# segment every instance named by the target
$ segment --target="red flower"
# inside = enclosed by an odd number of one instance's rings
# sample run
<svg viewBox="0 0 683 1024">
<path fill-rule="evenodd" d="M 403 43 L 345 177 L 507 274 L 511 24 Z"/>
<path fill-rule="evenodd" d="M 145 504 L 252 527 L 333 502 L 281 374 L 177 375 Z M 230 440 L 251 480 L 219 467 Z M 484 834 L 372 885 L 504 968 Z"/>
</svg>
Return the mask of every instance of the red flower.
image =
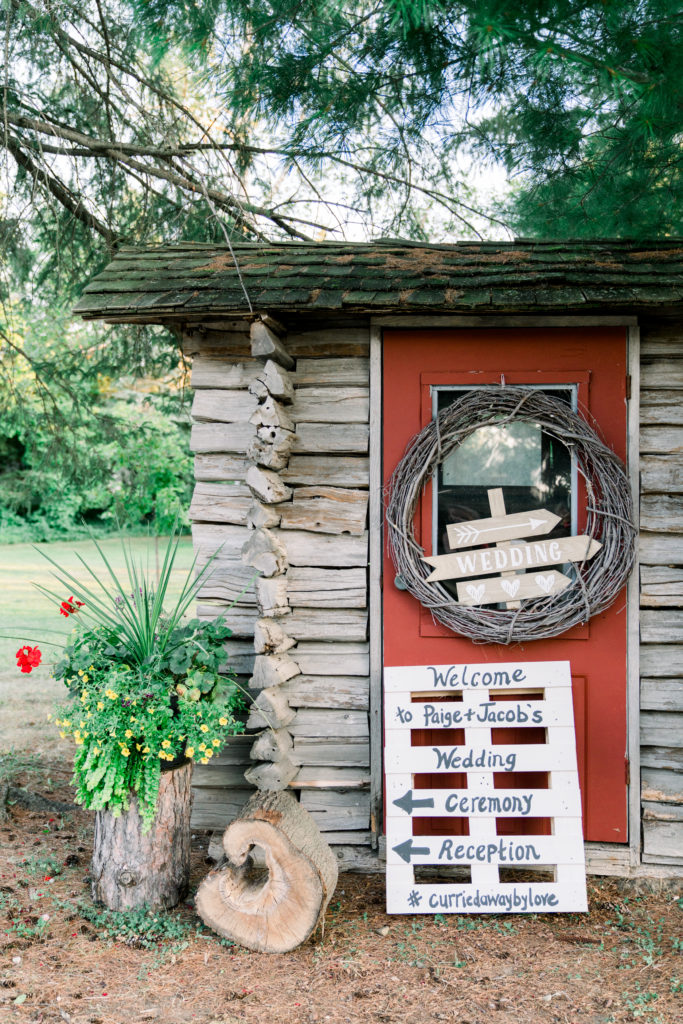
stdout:
<svg viewBox="0 0 683 1024">
<path fill-rule="evenodd" d="M 84 603 L 74 599 L 71 595 L 67 600 L 61 602 L 60 609 L 60 613 L 66 617 L 77 612 L 80 608 L 84 606 Z"/>
<path fill-rule="evenodd" d="M 37 646 L 32 648 L 29 646 L 23 646 L 16 654 L 17 663 L 22 673 L 29 673 L 40 664 L 42 656 L 41 652 Z"/>
</svg>

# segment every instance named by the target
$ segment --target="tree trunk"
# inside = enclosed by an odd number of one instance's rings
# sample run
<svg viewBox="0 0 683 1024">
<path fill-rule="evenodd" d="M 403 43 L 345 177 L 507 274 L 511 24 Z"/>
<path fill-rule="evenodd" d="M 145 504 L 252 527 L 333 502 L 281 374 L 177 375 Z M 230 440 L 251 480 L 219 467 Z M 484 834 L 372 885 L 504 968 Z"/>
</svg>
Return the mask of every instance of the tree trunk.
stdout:
<svg viewBox="0 0 683 1024">
<path fill-rule="evenodd" d="M 268 952 L 287 952 L 296 948 L 311 935 L 321 920 L 336 886 L 338 872 L 336 859 L 321 835 L 313 819 L 289 792 L 266 793 L 258 792 L 250 799 L 239 816 L 227 828 L 222 840 L 228 862 L 213 869 L 200 885 L 196 898 L 196 910 L 207 925 L 222 935 L 249 949 Z M 258 867 L 250 853 L 254 846 L 261 847 L 266 863 Z"/>
<path fill-rule="evenodd" d="M 117 912 L 143 906 L 171 908 L 187 894 L 190 868 L 190 816 L 192 799 L 191 788 L 192 763 L 188 763 L 171 771 L 162 771 L 155 818 L 149 831 L 144 834 L 136 798 L 132 800 L 129 810 L 116 817 L 109 811 L 99 811 L 96 815 L 92 869 L 92 890 L 94 900 Z"/>
</svg>

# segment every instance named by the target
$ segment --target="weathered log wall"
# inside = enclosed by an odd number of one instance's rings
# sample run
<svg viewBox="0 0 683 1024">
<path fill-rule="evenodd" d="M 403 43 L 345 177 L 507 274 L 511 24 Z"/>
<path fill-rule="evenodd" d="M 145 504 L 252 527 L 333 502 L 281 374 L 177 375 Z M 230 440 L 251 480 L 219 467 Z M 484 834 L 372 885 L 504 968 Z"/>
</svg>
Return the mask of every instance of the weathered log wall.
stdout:
<svg viewBox="0 0 683 1024">
<path fill-rule="evenodd" d="M 192 444 L 197 482 L 190 511 L 199 564 L 218 551 L 215 572 L 200 593 L 199 615 L 211 617 L 232 604 L 228 616 L 234 634 L 228 657 L 255 698 L 247 727 L 263 731 L 234 739 L 209 766 L 195 766 L 194 826 L 223 828 L 249 796 L 244 774 L 263 789 L 287 786 L 297 793 L 346 868 L 368 864 L 371 851 L 369 769 L 367 604 L 369 441 L 369 335 L 367 330 L 321 330 L 285 335 L 275 327 L 227 322 L 186 332 L 183 345 L 193 361 L 192 383 L 194 391 Z"/>
<path fill-rule="evenodd" d="M 640 467 L 641 471 L 640 618 L 640 720 L 643 859 L 646 863 L 683 865 L 683 328 L 676 327 L 641 329 Z"/>
<path fill-rule="evenodd" d="M 212 615 L 235 601 L 229 613 L 234 635 L 228 653 L 244 684 L 255 679 L 254 695 L 277 686 L 279 706 L 251 719 L 256 724 L 275 714 L 279 742 L 268 752 L 264 741 L 254 750 L 254 736 L 233 739 L 219 759 L 195 770 L 194 826 L 222 828 L 249 796 L 243 771 L 261 757 L 262 774 L 280 784 L 289 771 L 289 787 L 297 792 L 346 865 L 368 864 L 371 843 L 369 778 L 367 598 L 368 388 L 368 332 L 354 328 L 291 333 L 282 340 L 292 391 L 265 371 L 267 353 L 255 359 L 248 325 L 230 321 L 185 334 L 185 349 L 193 358 L 192 384 L 196 391 L 192 440 L 197 483 L 191 509 L 199 563 L 218 550 L 217 571 L 201 592 L 200 614 Z M 683 447 L 683 330 L 669 327 L 642 329 L 640 419 L 641 770 L 644 861 L 655 864 L 683 864 Z M 255 562 L 273 573 L 256 582 L 241 553 L 248 539 L 265 534 L 274 550 L 257 550 Z"/>
</svg>

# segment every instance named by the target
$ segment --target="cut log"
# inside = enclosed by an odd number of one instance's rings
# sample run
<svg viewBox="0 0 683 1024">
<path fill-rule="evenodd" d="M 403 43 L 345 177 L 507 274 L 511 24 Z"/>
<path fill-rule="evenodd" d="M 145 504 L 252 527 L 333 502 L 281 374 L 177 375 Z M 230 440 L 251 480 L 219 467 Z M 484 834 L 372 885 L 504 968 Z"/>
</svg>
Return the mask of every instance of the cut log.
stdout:
<svg viewBox="0 0 683 1024">
<path fill-rule="evenodd" d="M 144 906 L 169 908 L 178 904 L 188 891 L 190 871 L 190 818 L 192 802 L 191 787 L 192 763 L 173 770 L 162 772 L 155 818 L 149 831 L 143 833 L 137 800 L 133 797 L 128 811 L 115 816 L 109 811 L 98 811 L 96 815 L 92 869 L 92 892 L 94 900 L 118 912 Z"/>
<path fill-rule="evenodd" d="M 367 603 L 367 574 L 365 568 L 361 567 L 346 569 L 325 569 L 314 567 L 290 567 L 287 574 L 289 599 L 291 606 L 318 608 L 365 608 Z"/>
<path fill-rule="evenodd" d="M 243 480 L 250 463 L 245 457 L 227 454 L 196 454 L 194 461 L 194 476 L 197 481 L 217 481 L 231 483 Z"/>
<path fill-rule="evenodd" d="M 655 532 L 676 533 L 680 530 L 680 524 L 683 519 L 683 494 L 642 494 L 640 505 L 640 523 L 643 530 Z"/>
<path fill-rule="evenodd" d="M 324 386 L 298 387 L 292 408 L 292 417 L 297 422 L 320 423 L 367 423 L 369 418 L 369 387 L 332 387 Z"/>
<path fill-rule="evenodd" d="M 263 427 L 275 427 L 290 431 L 294 431 L 294 421 L 287 411 L 284 405 L 274 399 L 272 396 L 268 395 L 258 406 L 248 420 L 258 428 Z"/>
<path fill-rule="evenodd" d="M 266 529 L 280 526 L 281 515 L 276 506 L 267 505 L 255 499 L 250 505 L 246 513 L 246 525 L 252 529 Z"/>
<path fill-rule="evenodd" d="M 293 455 L 290 459 L 287 467 L 282 473 L 282 478 L 287 484 L 316 485 L 323 481 L 330 486 L 355 487 L 367 488 L 369 484 L 369 460 L 365 457 L 359 456 Z"/>
<path fill-rule="evenodd" d="M 273 617 L 279 617 L 289 614 L 287 579 L 285 575 L 271 578 L 259 578 L 256 583 L 256 593 L 259 610 L 262 616 Z"/>
<path fill-rule="evenodd" d="M 288 404 L 292 402 L 294 397 L 294 387 L 288 371 L 273 361 L 269 359 L 256 375 L 256 379 L 250 384 L 249 389 L 253 394 L 260 398 L 268 394 L 284 403 Z"/>
<path fill-rule="evenodd" d="M 238 525 L 243 524 L 252 500 L 249 492 L 242 482 L 228 483 L 219 483 L 197 482 L 188 514 L 193 521 L 223 522 Z"/>
<path fill-rule="evenodd" d="M 369 687 L 368 680 L 362 676 L 318 676 L 300 674 L 283 685 L 283 691 L 286 695 L 290 706 L 300 708 L 346 709 L 367 711 L 369 704 Z"/>
<path fill-rule="evenodd" d="M 275 333 L 265 324 L 256 320 L 251 326 L 250 330 L 251 352 L 253 356 L 272 360 L 287 369 L 294 369 L 295 361 Z"/>
<path fill-rule="evenodd" d="M 190 450 L 195 453 L 245 453 L 255 438 L 256 428 L 247 422 L 225 423 L 203 422 L 192 425 L 190 441 Z"/>
<path fill-rule="evenodd" d="M 286 546 L 289 562 L 293 565 L 315 567 L 343 567 L 366 566 L 368 559 L 368 533 L 359 536 L 314 534 L 304 530 L 287 530 L 277 532 L 278 539 Z"/>
<path fill-rule="evenodd" d="M 289 792 L 266 794 L 260 793 L 251 798 L 238 818 L 228 826 L 222 840 L 228 863 L 212 871 L 200 885 L 196 898 L 197 912 L 207 925 L 225 937 L 247 948 L 262 952 L 289 952 L 305 942 L 321 922 L 337 883 L 338 869 L 336 860 L 311 817 Z M 255 844 L 265 853 L 265 871 L 255 871 L 250 853 Z"/>
<path fill-rule="evenodd" d="M 281 624 L 268 619 L 260 619 L 255 623 L 254 638 L 254 650 L 259 654 L 278 654 L 283 653 L 290 649 L 296 644 L 295 640 L 287 635 Z"/>
<path fill-rule="evenodd" d="M 294 443 L 294 449 L 298 454 L 309 453 L 313 454 L 330 452 L 349 453 L 367 453 L 369 444 L 369 427 L 365 424 L 354 423 L 346 424 L 342 427 L 338 424 L 322 423 L 298 423 Z"/>
<path fill-rule="evenodd" d="M 363 535 L 366 525 L 368 498 L 368 491 L 322 486 L 297 488 L 292 503 L 282 510 L 281 525 L 283 529 L 303 530 L 329 534 L 349 534 L 358 536 Z"/>
<path fill-rule="evenodd" d="M 272 532 L 264 529 L 260 529 L 253 532 L 242 548 L 241 556 L 244 563 L 256 569 L 268 578 L 282 573 L 287 569 L 287 558 L 285 549 Z"/>
<path fill-rule="evenodd" d="M 365 358 L 302 358 L 297 361 L 296 371 L 294 378 L 297 387 L 328 385 L 333 387 L 344 386 L 360 386 L 367 385 L 369 378 L 369 360 Z"/>
<path fill-rule="evenodd" d="M 294 435 L 289 432 L 285 432 L 282 437 L 278 438 L 276 444 L 257 436 L 252 439 L 246 448 L 247 455 L 251 460 L 259 465 L 276 470 L 282 469 L 287 466 L 292 445 Z M 256 430 L 253 426 L 249 425 L 251 430 Z"/>
<path fill-rule="evenodd" d="M 248 421 L 257 408 L 257 399 L 246 390 L 238 390 L 207 389 L 196 391 L 192 407 L 192 416 L 195 421 L 226 423 L 237 423 Z"/>
<path fill-rule="evenodd" d="M 245 483 L 255 498 L 268 504 L 276 504 L 288 500 L 292 495 L 292 490 L 282 482 L 277 473 L 253 465 L 248 469 L 245 479 Z"/>
<path fill-rule="evenodd" d="M 296 662 L 285 654 L 260 655 L 255 658 L 253 675 L 250 681 L 250 688 L 260 690 L 278 686 L 298 675 L 300 670 Z"/>
<path fill-rule="evenodd" d="M 246 725 L 246 729 L 261 729 L 266 728 L 277 729 L 286 727 L 293 720 L 295 713 L 290 707 L 284 694 L 279 687 L 270 687 L 261 691 L 251 706 L 250 713 Z"/>
<path fill-rule="evenodd" d="M 256 359 L 244 359 L 234 362 L 224 358 L 215 358 L 198 355 L 192 361 L 191 385 L 193 389 L 206 388 L 219 389 L 248 388 L 254 379 L 262 370 L 261 362 Z"/>
<path fill-rule="evenodd" d="M 292 737 L 288 730 L 284 729 L 267 729 L 257 737 L 250 751 L 251 760 L 258 761 L 280 762 L 288 756 L 292 749 L 293 745 Z"/>
<path fill-rule="evenodd" d="M 268 792 L 278 792 L 287 788 L 297 776 L 299 769 L 288 756 L 277 762 L 264 762 L 250 766 L 244 773 L 245 780 L 259 789 Z"/>
</svg>

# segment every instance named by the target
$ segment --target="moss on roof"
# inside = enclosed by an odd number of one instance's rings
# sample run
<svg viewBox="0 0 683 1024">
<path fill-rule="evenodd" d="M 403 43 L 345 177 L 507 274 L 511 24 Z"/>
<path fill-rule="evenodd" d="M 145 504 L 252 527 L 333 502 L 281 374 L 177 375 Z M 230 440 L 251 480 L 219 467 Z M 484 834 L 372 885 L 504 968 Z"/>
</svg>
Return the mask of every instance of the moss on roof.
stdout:
<svg viewBox="0 0 683 1024">
<path fill-rule="evenodd" d="M 267 243 L 237 244 L 232 247 L 189 243 L 121 249 L 109 265 L 87 285 L 75 311 L 85 318 L 157 322 L 205 316 L 246 316 L 249 312 L 245 288 L 254 310 L 279 313 L 427 314 L 537 311 L 640 310 L 662 307 L 683 309 L 683 239 L 637 242 L 611 239 L 590 241 L 537 241 L 521 239 L 511 242 L 462 242 L 454 244 L 428 244 L 389 240 L 369 243 Z"/>
</svg>

